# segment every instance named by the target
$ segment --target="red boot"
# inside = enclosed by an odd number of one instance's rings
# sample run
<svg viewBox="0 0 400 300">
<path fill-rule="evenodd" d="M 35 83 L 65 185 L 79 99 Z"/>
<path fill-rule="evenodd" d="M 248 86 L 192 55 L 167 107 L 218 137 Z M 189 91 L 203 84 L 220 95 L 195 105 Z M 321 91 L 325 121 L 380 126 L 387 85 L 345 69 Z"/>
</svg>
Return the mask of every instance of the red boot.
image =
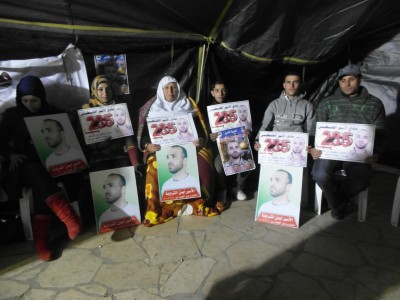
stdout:
<svg viewBox="0 0 400 300">
<path fill-rule="evenodd" d="M 81 222 L 80 218 L 76 213 L 68 201 L 67 201 L 60 191 L 48 197 L 45 201 L 50 208 L 57 216 L 66 226 L 68 231 L 69 238 L 72 240 L 76 238 L 80 231 L 81 227 Z"/>
<path fill-rule="evenodd" d="M 51 216 L 49 215 L 34 215 L 32 225 L 34 242 L 36 250 L 40 259 L 44 261 L 48 261 L 52 259 L 52 251 L 48 245 L 49 234 L 50 230 Z"/>
</svg>

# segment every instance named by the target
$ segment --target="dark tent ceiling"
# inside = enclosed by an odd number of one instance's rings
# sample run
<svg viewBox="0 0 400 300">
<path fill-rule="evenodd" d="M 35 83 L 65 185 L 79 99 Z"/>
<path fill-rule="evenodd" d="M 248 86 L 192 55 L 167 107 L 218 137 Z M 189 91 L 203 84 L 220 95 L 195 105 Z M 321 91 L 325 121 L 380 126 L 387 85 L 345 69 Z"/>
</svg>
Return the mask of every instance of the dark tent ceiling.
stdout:
<svg viewBox="0 0 400 300">
<path fill-rule="evenodd" d="M 183 1 L 179 0 L 159 1 L 138 0 L 130 1 L 76 1 L 66 0 L 62 1 L 32 0 L 22 1 L 2 0 L 0 4 L 1 49 L 3 58 L 27 57 L 33 50 L 43 55 L 60 52 L 68 42 L 74 41 L 74 36 L 78 36 L 83 44 L 78 44 L 84 52 L 119 49 L 128 52 L 134 49 L 146 47 L 142 41 L 157 45 L 174 40 L 185 42 L 205 42 L 210 41 L 215 45 L 229 49 L 251 59 L 266 62 L 277 60 L 299 63 L 314 63 L 324 61 L 349 48 L 356 47 L 362 41 L 364 53 L 375 48 L 377 43 L 385 42 L 399 31 L 400 23 L 398 17 L 400 9 L 397 1 L 393 0 L 299 1 L 292 0 L 276 1 L 265 0 L 235 1 Z M 39 42 L 52 38 L 59 43 L 58 48 L 49 48 Z M 131 40 L 127 45 L 118 41 Z M 39 38 L 38 42 L 27 37 Z M 101 35 L 102 39 L 94 38 Z"/>
</svg>

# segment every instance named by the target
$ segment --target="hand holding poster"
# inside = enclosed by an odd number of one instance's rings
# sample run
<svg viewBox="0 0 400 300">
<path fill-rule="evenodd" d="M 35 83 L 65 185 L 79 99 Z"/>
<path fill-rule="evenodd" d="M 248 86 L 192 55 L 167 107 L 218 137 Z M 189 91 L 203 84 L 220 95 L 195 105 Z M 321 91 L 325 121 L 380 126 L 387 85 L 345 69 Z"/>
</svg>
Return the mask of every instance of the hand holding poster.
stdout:
<svg viewBox="0 0 400 300">
<path fill-rule="evenodd" d="M 127 107 L 125 103 L 110 105 L 77 110 L 78 113 L 86 144 L 90 144 L 100 142 L 109 139 L 113 139 L 133 135 L 134 133 Z"/>
<path fill-rule="evenodd" d="M 220 131 L 217 139 L 217 143 L 220 155 L 222 160 L 224 171 L 226 175 L 230 175 L 239 173 L 244 172 L 255 169 L 255 165 L 249 141 L 245 131 L 244 127 L 238 127 Z"/>
<path fill-rule="evenodd" d="M 252 130 L 252 123 L 249 102 L 247 99 L 242 101 L 230 102 L 207 106 L 207 108 L 210 126 L 213 133 L 226 129 L 238 127 L 243 127 L 246 129 Z"/>
<path fill-rule="evenodd" d="M 375 125 L 365 124 L 341 123 L 321 122 L 317 122 L 316 126 L 315 147 L 316 148 L 322 151 L 321 159 L 327 159 L 345 161 L 349 161 L 365 163 L 365 159 L 373 154 L 375 131 Z"/>
<path fill-rule="evenodd" d="M 258 163 L 270 163 L 291 166 L 307 167 L 307 151 L 308 135 L 307 133 L 291 132 L 261 131 L 260 131 L 259 142 L 261 145 L 259 152 L 258 159 Z"/>
<path fill-rule="evenodd" d="M 122 168 L 104 170 L 90 173 L 90 180 L 98 233 L 102 233 L 122 228 L 130 227 L 141 223 L 141 219 L 134 167 L 124 167 Z"/>
<path fill-rule="evenodd" d="M 299 226 L 300 208 L 301 203 L 302 187 L 303 169 L 296 167 L 289 167 L 269 164 L 267 165 L 261 165 L 258 190 L 255 220 L 261 222 L 287 227 L 298 228 Z"/>
<path fill-rule="evenodd" d="M 59 176 L 80 171 L 87 168 L 88 164 L 66 112 L 60 114 L 46 115 L 25 118 L 25 122 L 34 144 L 42 163 L 53 177 Z"/>
<path fill-rule="evenodd" d="M 198 137 L 195 125 L 191 114 L 182 114 L 177 116 L 157 117 L 152 117 L 147 119 L 148 128 L 152 144 L 157 144 L 165 146 L 168 145 L 180 144 L 195 141 Z"/>
<path fill-rule="evenodd" d="M 161 201 L 169 201 L 196 198 L 201 196 L 197 159 L 196 146 L 192 143 L 189 143 L 181 145 L 175 145 L 168 147 L 163 147 L 158 151 L 156 153 L 158 169 L 158 174 L 160 197 Z"/>
</svg>

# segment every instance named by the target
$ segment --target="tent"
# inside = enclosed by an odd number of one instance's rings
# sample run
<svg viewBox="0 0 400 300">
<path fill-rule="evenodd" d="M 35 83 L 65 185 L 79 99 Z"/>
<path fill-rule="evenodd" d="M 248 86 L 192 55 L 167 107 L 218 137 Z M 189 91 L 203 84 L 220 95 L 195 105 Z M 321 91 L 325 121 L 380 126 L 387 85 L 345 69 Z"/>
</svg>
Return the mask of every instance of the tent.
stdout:
<svg viewBox="0 0 400 300">
<path fill-rule="evenodd" d="M 218 78 L 222 78 L 229 84 L 232 100 L 250 99 L 254 121 L 260 119 L 267 104 L 281 92 L 282 74 L 290 68 L 302 72 L 309 99 L 316 104 L 333 89 L 335 72 L 349 62 L 362 64 L 365 85 L 383 100 L 388 115 L 396 111 L 400 79 L 397 70 L 400 63 L 400 19 L 400 7 L 396 0 L 369 0 L 307 1 L 285 0 L 280 1 L 262 0 L 215 0 L 211 1 L 153 0 L 114 1 L 34 0 L 19 1 L 1 0 L 0 5 L 0 60 L 21 59 L 58 55 L 71 43 L 82 51 L 89 79 L 95 75 L 93 55 L 103 53 L 127 54 L 130 94 L 125 98 L 135 110 L 154 94 L 158 80 L 165 74 L 172 74 L 179 79 L 185 90 L 203 106 L 209 104 L 209 83 Z"/>
</svg>

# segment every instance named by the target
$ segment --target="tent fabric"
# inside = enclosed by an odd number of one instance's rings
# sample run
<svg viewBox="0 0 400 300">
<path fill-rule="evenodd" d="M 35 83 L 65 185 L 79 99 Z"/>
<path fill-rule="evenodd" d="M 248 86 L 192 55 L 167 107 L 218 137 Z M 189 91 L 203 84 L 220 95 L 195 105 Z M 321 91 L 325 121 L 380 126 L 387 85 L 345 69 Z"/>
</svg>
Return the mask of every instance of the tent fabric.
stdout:
<svg viewBox="0 0 400 300">
<path fill-rule="evenodd" d="M 16 60 L 0 61 L 0 72 L 7 72 L 12 79 L 11 85 L 0 88 L 0 114 L 7 108 L 15 105 L 16 91 L 17 84 L 21 78 L 27 75 L 32 75 L 40 77 L 46 89 L 47 98 L 49 103 L 57 106 L 66 111 L 79 107 L 89 99 L 89 89 L 86 69 L 83 57 L 79 49 L 69 45 L 59 56 L 40 58 L 35 58 L 27 60 Z"/>
<path fill-rule="evenodd" d="M 159 1 L 136 0 L 132 1 L 112 1 L 100 0 L 95 2 L 30 0 L 20 3 L 10 0 L 3 0 L 0 4 L 0 24 L 2 34 L 20 29 L 27 29 L 41 36 L 53 33 L 57 33 L 70 42 L 71 36 L 101 36 L 113 40 L 125 36 L 137 38 L 162 40 L 169 39 L 206 42 L 213 30 L 216 34 L 211 37 L 214 43 L 239 52 L 249 58 L 267 62 L 275 59 L 301 63 L 314 63 L 327 60 L 361 38 L 368 44 L 368 36 L 378 37 L 382 41 L 394 29 L 398 30 L 400 24 L 397 17 L 400 10 L 395 0 L 344 0 L 332 2 L 315 0 L 306 2 L 292 0 L 276 1 L 267 0 L 209 1 L 193 1 L 185 2 L 177 0 Z M 214 27 L 221 16 L 224 18 L 215 31 Z M 82 48 L 84 53 L 90 50 Z M 8 47 L 2 43 L 1 48 Z"/>
<path fill-rule="evenodd" d="M 88 71 L 88 80 L 94 77 L 93 55 L 101 53 L 125 53 L 127 56 L 131 95 L 127 97 L 132 109 L 137 108 L 154 94 L 157 81 L 165 74 L 171 74 L 177 77 L 190 96 L 198 95 L 198 99 L 203 107 L 210 100 L 208 92 L 212 81 L 220 77 L 229 83 L 232 99 L 250 99 L 255 120 L 259 119 L 269 102 L 281 92 L 282 75 L 289 69 L 299 70 L 304 76 L 307 91 L 313 102 L 317 104 L 325 94 L 333 89 L 335 72 L 349 62 L 364 63 L 363 71 L 365 82 L 375 91 L 375 86 L 392 87 L 392 92 L 384 100 L 388 115 L 396 109 L 396 100 L 391 96 L 398 93 L 397 83 L 400 78 L 393 71 L 400 61 L 396 46 L 400 29 L 400 8 L 397 0 L 377 0 L 299 1 L 245 0 L 183 1 L 177 0 L 89 1 L 65 0 L 61 1 L 29 0 L 24 1 L 2 0 L 0 4 L 0 60 L 55 56 L 62 52 L 69 43 L 74 43 L 82 51 Z M 382 47 L 388 51 L 373 51 Z M 199 49 L 205 49 L 204 56 L 200 54 Z"/>
</svg>

